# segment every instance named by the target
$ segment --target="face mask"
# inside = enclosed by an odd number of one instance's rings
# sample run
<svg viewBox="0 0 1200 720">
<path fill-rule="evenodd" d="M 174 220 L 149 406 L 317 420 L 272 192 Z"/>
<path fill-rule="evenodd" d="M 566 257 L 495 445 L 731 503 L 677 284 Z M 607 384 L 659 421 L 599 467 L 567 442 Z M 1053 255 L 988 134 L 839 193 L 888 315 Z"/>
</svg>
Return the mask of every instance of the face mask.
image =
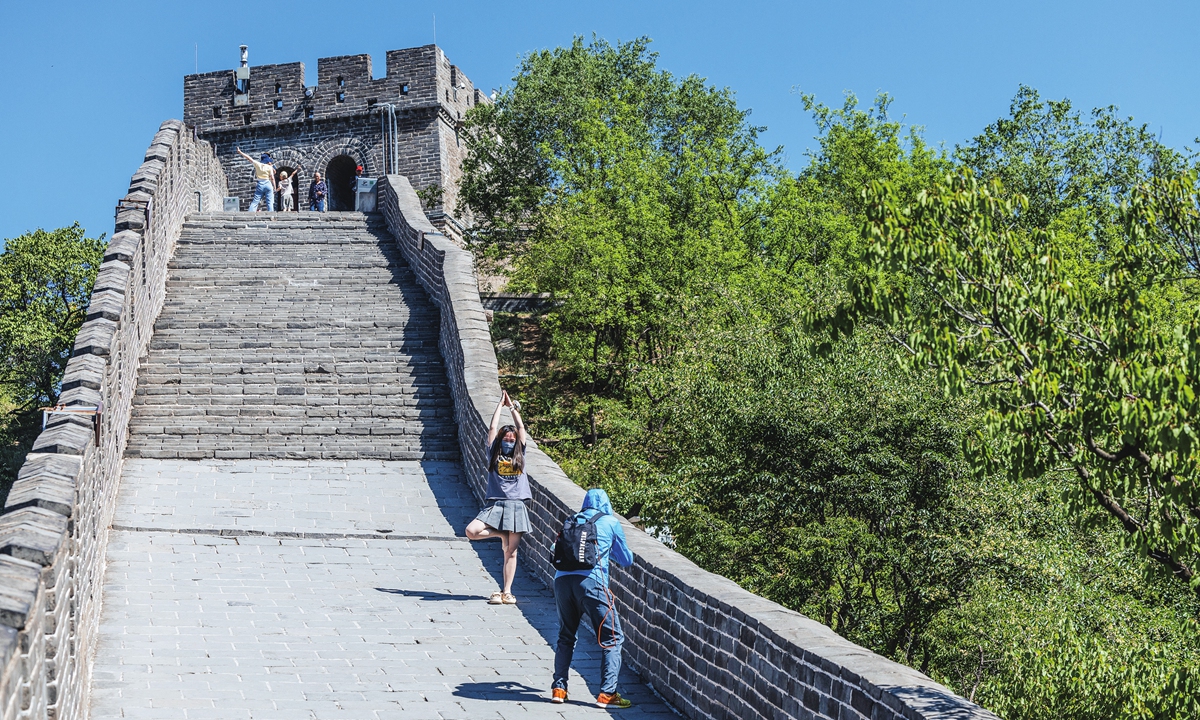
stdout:
<svg viewBox="0 0 1200 720">
<path fill-rule="evenodd" d="M 502 453 L 505 455 L 511 455 L 515 448 L 515 442 L 502 441 L 501 446 Z"/>
</svg>

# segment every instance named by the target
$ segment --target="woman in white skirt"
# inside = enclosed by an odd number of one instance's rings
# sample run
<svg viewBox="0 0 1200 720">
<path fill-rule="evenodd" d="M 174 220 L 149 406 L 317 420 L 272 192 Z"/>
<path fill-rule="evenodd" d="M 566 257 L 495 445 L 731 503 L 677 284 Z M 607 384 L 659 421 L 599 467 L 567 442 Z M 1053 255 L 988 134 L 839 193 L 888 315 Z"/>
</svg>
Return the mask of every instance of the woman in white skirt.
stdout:
<svg viewBox="0 0 1200 720">
<path fill-rule="evenodd" d="M 486 506 L 466 528 L 466 536 L 473 541 L 500 537 L 503 550 L 503 587 L 488 599 L 489 604 L 516 604 L 516 598 L 511 592 L 517 564 L 517 551 L 521 535 L 531 530 L 525 501 L 532 499 L 525 467 L 525 449 L 527 437 L 518 409 L 505 391 L 491 421 L 486 447 L 488 462 L 488 480 L 485 498 Z M 503 407 L 509 407 L 514 424 L 501 427 L 499 423 Z"/>
</svg>

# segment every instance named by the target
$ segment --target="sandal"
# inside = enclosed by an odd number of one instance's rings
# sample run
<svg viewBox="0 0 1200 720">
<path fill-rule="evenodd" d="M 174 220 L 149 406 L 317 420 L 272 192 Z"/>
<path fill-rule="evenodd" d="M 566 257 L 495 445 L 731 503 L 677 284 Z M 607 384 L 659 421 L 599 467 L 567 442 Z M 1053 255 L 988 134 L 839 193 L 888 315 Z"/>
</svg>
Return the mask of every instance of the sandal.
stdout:
<svg viewBox="0 0 1200 720">
<path fill-rule="evenodd" d="M 509 593 L 505 593 L 501 595 L 503 604 L 513 605 L 517 604 L 517 600 L 514 594 Z"/>
<path fill-rule="evenodd" d="M 496 591 L 491 594 L 488 599 L 488 604 L 495 605 L 503 604 L 504 600 L 504 596 L 502 592 Z"/>
</svg>

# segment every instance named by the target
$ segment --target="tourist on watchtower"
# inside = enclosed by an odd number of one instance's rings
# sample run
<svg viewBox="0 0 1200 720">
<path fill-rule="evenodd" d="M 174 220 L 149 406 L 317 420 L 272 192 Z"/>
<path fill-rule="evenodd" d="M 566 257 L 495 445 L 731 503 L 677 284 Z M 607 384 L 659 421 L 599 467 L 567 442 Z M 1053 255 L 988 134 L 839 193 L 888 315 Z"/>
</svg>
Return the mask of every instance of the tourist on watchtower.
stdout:
<svg viewBox="0 0 1200 720">
<path fill-rule="evenodd" d="M 606 490 L 595 488 L 587 491 L 580 512 L 567 518 L 553 546 L 552 555 L 556 572 L 553 589 L 559 616 L 560 628 L 556 647 L 551 702 L 564 704 L 567 700 L 567 682 L 581 619 L 587 615 L 601 650 L 601 686 L 596 702 L 599 707 L 613 709 L 628 708 L 633 704 L 618 693 L 617 687 L 621 662 L 621 648 L 624 638 L 615 605 L 615 599 L 609 587 L 609 560 L 627 568 L 633 563 L 634 555 L 628 547 L 621 524 L 614 515 Z"/>
<path fill-rule="evenodd" d="M 322 178 L 321 173 L 315 171 L 313 181 L 309 189 L 309 206 L 310 211 L 325 212 L 326 206 L 326 199 L 328 192 L 328 187 Z"/>
<path fill-rule="evenodd" d="M 281 202 L 281 210 L 285 212 L 292 212 L 294 205 L 294 194 L 293 181 L 287 170 L 282 170 L 279 176 L 279 190 Z"/>
<path fill-rule="evenodd" d="M 261 161 L 256 161 L 250 156 L 244 152 L 238 147 L 237 152 L 254 165 L 254 176 L 256 183 L 254 196 L 249 208 L 249 212 L 256 212 L 261 202 L 265 200 L 267 212 L 274 212 L 274 195 L 277 190 L 276 173 L 269 154 L 265 153 L 261 154 Z"/>
<path fill-rule="evenodd" d="M 488 479 L 485 501 L 487 505 L 467 527 L 465 533 L 470 540 L 481 540 L 499 537 L 502 543 L 503 559 L 502 571 L 503 587 L 489 597 L 489 604 L 516 604 L 517 600 L 511 591 L 517 564 L 517 552 L 521 535 L 531 530 L 525 501 L 532 498 L 525 468 L 525 449 L 527 437 L 519 412 L 519 406 L 504 391 L 491 421 L 485 449 L 487 460 Z M 509 407 L 513 425 L 500 426 L 501 412 L 504 407 Z"/>
</svg>

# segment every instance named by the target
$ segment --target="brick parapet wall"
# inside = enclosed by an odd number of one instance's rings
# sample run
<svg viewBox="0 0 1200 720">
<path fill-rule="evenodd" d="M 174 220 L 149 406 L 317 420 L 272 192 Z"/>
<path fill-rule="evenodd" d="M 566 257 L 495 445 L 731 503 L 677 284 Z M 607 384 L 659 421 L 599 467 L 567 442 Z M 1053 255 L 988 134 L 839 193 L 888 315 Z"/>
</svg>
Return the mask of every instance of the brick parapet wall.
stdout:
<svg viewBox="0 0 1200 720">
<path fill-rule="evenodd" d="M 246 210 L 253 193 L 250 165 L 234 151 L 239 146 L 254 157 L 266 151 L 291 168 L 302 162 L 305 171 L 300 190 L 304 202 L 313 171 L 326 172 L 326 163 L 338 153 L 329 150 L 342 141 L 348 156 L 363 164 L 367 177 L 382 176 L 381 104 L 394 104 L 398 123 L 400 167 L 394 170 L 408 177 L 418 190 L 435 184 L 443 189 L 442 201 L 430 208 L 437 224 L 446 226 L 448 233 L 461 237 L 460 226 L 468 223 L 458 206 L 458 185 L 465 148 L 458 127 L 470 108 L 490 101 L 436 44 L 386 52 L 386 77 L 372 78 L 372 57 L 365 54 L 320 58 L 311 98 L 305 96 L 305 64 L 295 63 L 250 66 L 249 88 L 244 105 L 236 105 L 234 69 L 184 76 L 184 120 L 215 146 L 231 182 L 231 190 Z"/>
<path fill-rule="evenodd" d="M 751 593 L 727 579 L 705 571 L 620 518 L 637 559 L 631 569 L 613 568 L 612 585 L 627 635 L 626 658 L 654 688 L 689 718 L 825 718 L 831 720 L 996 720 L 994 715 L 958 696 L 922 674 L 849 642 L 822 624 Z M 501 396 L 497 364 L 485 312 L 479 297 L 472 256 L 437 232 L 426 218 L 407 178 L 391 175 L 380 183 L 379 205 L 405 259 L 440 310 L 440 346 L 453 396 L 465 469 L 473 490 L 481 500 L 486 482 L 484 446 L 490 415 Z M 529 504 L 533 531 L 520 558 L 549 584 L 554 574 L 547 550 L 563 518 L 581 506 L 585 490 L 573 483 L 551 459 L 531 443 L 527 458 L 533 498 Z"/>
<path fill-rule="evenodd" d="M 95 284 L 86 316 L 64 376 L 60 403 L 87 407 L 103 402 L 100 442 L 96 443 L 90 418 L 55 416 L 37 438 L 0 515 L 0 720 L 70 720 L 87 717 L 91 656 L 94 651 L 100 615 L 106 543 L 116 498 L 139 359 L 146 351 L 155 320 L 163 304 L 167 266 L 186 214 L 199 210 L 217 211 L 228 188 L 223 169 L 208 143 L 197 141 L 182 122 L 171 120 L 162 124 L 129 186 Z"/>
</svg>

